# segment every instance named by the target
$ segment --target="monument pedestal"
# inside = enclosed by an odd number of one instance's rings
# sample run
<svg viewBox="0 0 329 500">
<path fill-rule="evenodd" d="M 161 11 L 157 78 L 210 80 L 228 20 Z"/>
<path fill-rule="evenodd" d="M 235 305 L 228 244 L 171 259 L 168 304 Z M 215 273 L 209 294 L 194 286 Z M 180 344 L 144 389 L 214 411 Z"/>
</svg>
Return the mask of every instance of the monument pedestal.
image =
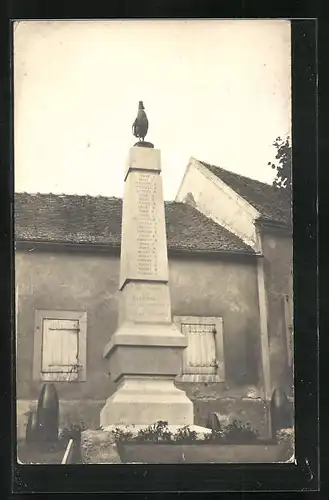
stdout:
<svg viewBox="0 0 329 500">
<path fill-rule="evenodd" d="M 182 351 L 187 345 L 187 339 L 172 323 L 168 276 L 168 265 L 164 207 L 161 176 L 160 151 L 152 148 L 135 147 L 131 149 L 127 168 L 125 174 L 125 187 L 123 204 L 120 272 L 119 317 L 118 328 L 104 350 L 104 357 L 108 359 L 111 378 L 118 383 L 117 391 L 109 398 L 101 412 L 100 421 L 102 427 L 124 424 L 129 425 L 138 424 L 149 425 L 161 420 L 171 425 L 193 425 L 193 405 L 184 392 L 176 387 L 174 383 L 175 377 L 182 372 Z"/>
<path fill-rule="evenodd" d="M 117 390 L 107 401 L 101 412 L 100 419 L 101 428 L 107 427 L 110 423 L 130 425 L 153 424 L 160 420 L 170 422 L 171 425 L 188 425 L 193 423 L 193 405 L 184 392 L 176 387 L 172 379 L 148 377 L 145 376 L 135 377 L 124 376 Z"/>
</svg>

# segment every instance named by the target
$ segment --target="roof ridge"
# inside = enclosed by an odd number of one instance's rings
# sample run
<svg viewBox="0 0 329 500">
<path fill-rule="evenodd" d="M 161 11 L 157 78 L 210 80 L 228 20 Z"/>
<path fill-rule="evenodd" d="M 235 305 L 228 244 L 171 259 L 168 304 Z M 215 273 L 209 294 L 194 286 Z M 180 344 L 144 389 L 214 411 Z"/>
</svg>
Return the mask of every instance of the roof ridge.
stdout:
<svg viewBox="0 0 329 500">
<path fill-rule="evenodd" d="M 278 189 L 274 186 L 224 169 L 206 162 L 198 160 L 204 167 L 216 177 L 231 188 L 243 198 L 251 205 L 259 211 L 262 216 L 269 220 L 283 221 L 288 224 L 291 224 L 291 199 L 287 190 Z"/>
<path fill-rule="evenodd" d="M 46 197 L 44 196 L 65 197 L 87 198 L 96 199 L 117 199 L 122 200 L 122 197 L 113 196 L 99 195 L 82 194 L 74 193 L 76 194 L 68 193 L 58 193 L 46 192 L 48 193 L 42 192 L 33 192 L 19 191 L 15 191 L 13 196 L 22 195 L 35 196 L 39 196 Z"/>
<path fill-rule="evenodd" d="M 228 170 L 216 165 L 211 164 L 207 162 L 201 160 L 197 160 L 207 168 L 210 167 L 215 168 L 226 173 L 231 174 L 242 179 L 245 179 L 262 185 L 263 186 L 269 187 L 273 189 L 273 191 L 277 191 L 276 190 L 275 186 L 272 185 L 247 176 Z"/>
<path fill-rule="evenodd" d="M 59 198 L 60 197 L 69 197 L 93 199 L 118 200 L 122 201 L 123 197 L 114 196 L 98 195 L 80 194 L 58 193 L 54 193 L 50 192 L 46 193 L 34 192 L 36 193 L 21 191 L 14 192 L 14 197 L 18 195 L 37 196 L 43 196 L 41 197 L 51 196 Z M 164 204 L 184 204 L 184 203 L 173 200 L 164 200 Z"/>
</svg>

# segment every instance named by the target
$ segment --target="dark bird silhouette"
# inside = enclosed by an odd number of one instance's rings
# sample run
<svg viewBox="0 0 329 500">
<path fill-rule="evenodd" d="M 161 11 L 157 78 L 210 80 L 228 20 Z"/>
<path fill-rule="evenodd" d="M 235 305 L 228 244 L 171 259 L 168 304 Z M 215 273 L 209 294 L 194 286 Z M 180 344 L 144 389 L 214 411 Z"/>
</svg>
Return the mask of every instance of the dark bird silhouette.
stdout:
<svg viewBox="0 0 329 500">
<path fill-rule="evenodd" d="M 148 130 L 148 121 L 144 106 L 142 101 L 139 101 L 138 112 L 137 116 L 132 126 L 132 129 L 133 135 L 139 139 L 139 141 L 144 141 L 146 135 Z"/>
</svg>

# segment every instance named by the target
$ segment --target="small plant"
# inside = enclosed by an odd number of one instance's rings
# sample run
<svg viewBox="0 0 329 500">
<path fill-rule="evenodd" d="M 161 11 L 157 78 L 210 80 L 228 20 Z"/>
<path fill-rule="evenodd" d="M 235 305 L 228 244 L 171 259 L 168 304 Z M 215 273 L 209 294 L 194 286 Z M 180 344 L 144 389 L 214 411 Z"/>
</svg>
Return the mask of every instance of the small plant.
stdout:
<svg viewBox="0 0 329 500">
<path fill-rule="evenodd" d="M 223 439 L 228 442 L 240 443 L 253 442 L 257 440 L 259 436 L 258 430 L 253 429 L 249 423 L 243 424 L 245 423 L 235 420 L 227 426 L 226 426 L 225 430 L 223 434 Z"/>
<path fill-rule="evenodd" d="M 197 439 L 197 433 L 189 428 L 190 427 L 186 425 L 186 426 L 180 428 L 174 437 L 174 441 L 177 443 L 186 443 L 195 442 Z"/>
<path fill-rule="evenodd" d="M 130 431 L 121 429 L 117 427 L 116 427 L 113 432 L 113 436 L 116 443 L 120 442 L 129 441 L 133 440 L 133 433 Z"/>
<path fill-rule="evenodd" d="M 220 428 L 221 429 L 212 429 L 212 431 L 213 432 L 204 434 L 204 442 L 207 443 L 214 443 L 223 442 L 224 431 Z"/>
<path fill-rule="evenodd" d="M 136 441 L 143 442 L 150 442 L 155 443 L 163 441 L 168 442 L 172 440 L 172 434 L 168 428 L 168 421 L 159 421 L 151 425 L 144 429 L 140 429 L 135 439 Z"/>
</svg>

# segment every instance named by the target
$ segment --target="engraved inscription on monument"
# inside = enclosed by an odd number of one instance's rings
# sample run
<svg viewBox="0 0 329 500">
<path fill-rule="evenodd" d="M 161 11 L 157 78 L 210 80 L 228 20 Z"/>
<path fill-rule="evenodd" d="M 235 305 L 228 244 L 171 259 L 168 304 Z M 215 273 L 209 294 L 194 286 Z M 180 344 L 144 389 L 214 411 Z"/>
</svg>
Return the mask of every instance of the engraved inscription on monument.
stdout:
<svg viewBox="0 0 329 500">
<path fill-rule="evenodd" d="M 124 284 L 126 280 L 133 279 L 151 281 L 168 281 L 168 274 L 164 208 L 162 196 L 162 181 L 159 173 L 133 169 L 129 172 L 126 182 L 126 202 L 123 232 L 124 244 L 128 250 L 121 257 L 120 289 Z M 130 244 L 134 241 L 135 245 Z"/>
<path fill-rule="evenodd" d="M 148 173 L 140 173 L 135 183 L 137 198 L 137 214 L 135 219 L 137 234 L 137 270 L 138 274 L 142 274 L 148 276 L 157 276 L 158 268 L 157 250 L 158 230 L 157 219 L 155 215 L 157 189 L 156 176 Z"/>
<path fill-rule="evenodd" d="M 131 282 L 126 284 L 122 292 L 121 308 L 123 308 L 119 314 L 127 321 L 149 323 L 171 323 L 170 300 L 168 284 L 162 283 L 137 283 Z"/>
</svg>

